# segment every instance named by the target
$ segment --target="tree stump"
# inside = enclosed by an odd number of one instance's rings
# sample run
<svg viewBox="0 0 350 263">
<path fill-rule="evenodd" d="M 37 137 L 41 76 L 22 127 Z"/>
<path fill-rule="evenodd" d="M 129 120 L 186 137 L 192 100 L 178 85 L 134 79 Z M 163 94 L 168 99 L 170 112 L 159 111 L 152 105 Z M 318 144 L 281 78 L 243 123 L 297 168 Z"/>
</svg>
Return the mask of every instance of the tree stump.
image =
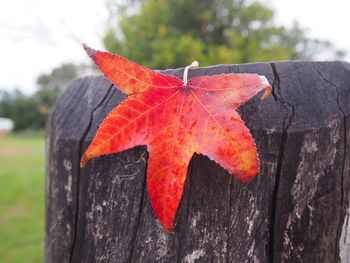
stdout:
<svg viewBox="0 0 350 263">
<path fill-rule="evenodd" d="M 190 70 L 190 77 L 233 72 L 247 72 L 265 75 L 273 87 L 273 96 L 262 102 L 256 97 L 238 109 L 256 142 L 260 159 L 260 173 L 252 183 L 245 184 L 236 180 L 214 162 L 201 155 L 195 155 L 191 161 L 181 203 L 178 212 L 173 235 L 164 234 L 152 210 L 146 187 L 146 170 L 148 154 L 145 147 L 137 147 L 121 153 L 101 157 L 89 162 L 86 168 L 82 169 L 78 165 L 82 154 L 91 141 L 99 125 L 109 111 L 126 97 L 104 77 L 87 77 L 74 81 L 52 109 L 47 126 L 46 252 L 46 262 L 239 262 L 350 262 L 350 234 L 349 213 L 350 191 L 350 64 L 339 62 L 282 62 L 239 65 L 224 65 Z M 162 71 L 182 77 L 183 69 Z"/>
</svg>

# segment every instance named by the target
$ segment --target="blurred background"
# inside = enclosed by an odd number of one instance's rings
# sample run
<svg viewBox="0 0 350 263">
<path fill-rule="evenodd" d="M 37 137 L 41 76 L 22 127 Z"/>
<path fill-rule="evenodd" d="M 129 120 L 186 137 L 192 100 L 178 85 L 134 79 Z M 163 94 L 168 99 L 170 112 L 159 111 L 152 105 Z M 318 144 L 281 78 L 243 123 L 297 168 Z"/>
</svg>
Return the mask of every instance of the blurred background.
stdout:
<svg viewBox="0 0 350 263">
<path fill-rule="evenodd" d="M 154 69 L 182 67 L 197 59 L 201 66 L 217 64 L 227 64 L 287 60 L 350 60 L 350 44 L 349 19 L 350 1 L 346 0 L 327 1 L 323 0 L 269 0 L 102 0 L 98 1 L 84 0 L 15 0 L 2 2 L 0 6 L 0 187 L 0 262 L 42 262 L 44 238 L 44 203 L 45 165 L 44 134 L 45 121 L 50 108 L 73 79 L 90 74 L 100 74 L 91 63 L 80 45 L 85 42 L 96 49 L 103 49 L 126 57 Z"/>
</svg>

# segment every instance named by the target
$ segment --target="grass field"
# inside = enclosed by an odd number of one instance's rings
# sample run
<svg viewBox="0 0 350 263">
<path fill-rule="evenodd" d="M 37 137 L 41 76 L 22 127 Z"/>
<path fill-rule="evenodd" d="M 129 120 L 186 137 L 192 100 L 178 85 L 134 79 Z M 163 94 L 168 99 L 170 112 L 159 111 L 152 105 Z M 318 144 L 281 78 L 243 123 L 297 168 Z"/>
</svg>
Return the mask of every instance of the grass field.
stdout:
<svg viewBox="0 0 350 263">
<path fill-rule="evenodd" d="M 0 138 L 0 262 L 12 263 L 17 262 L 43 262 L 44 225 L 44 138 L 42 134 L 30 135 L 11 135 Z"/>
</svg>

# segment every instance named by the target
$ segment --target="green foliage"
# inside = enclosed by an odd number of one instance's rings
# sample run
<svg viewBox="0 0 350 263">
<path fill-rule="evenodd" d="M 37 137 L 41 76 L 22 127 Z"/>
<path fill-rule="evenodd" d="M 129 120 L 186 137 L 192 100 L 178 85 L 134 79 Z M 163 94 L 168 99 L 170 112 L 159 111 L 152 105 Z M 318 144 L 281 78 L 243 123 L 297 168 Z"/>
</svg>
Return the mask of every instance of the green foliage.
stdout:
<svg viewBox="0 0 350 263">
<path fill-rule="evenodd" d="M 133 4 L 131 8 L 121 8 L 119 26 L 110 27 L 104 38 L 104 43 L 107 49 L 152 68 L 164 68 L 185 66 L 195 60 L 199 60 L 201 65 L 241 63 L 259 61 L 269 61 L 295 59 L 310 59 L 321 50 L 325 48 L 331 50 L 330 43 L 309 39 L 303 29 L 296 22 L 291 29 L 275 25 L 273 19 L 275 14 L 272 10 L 258 2 L 242 0 L 149 0 L 145 1 L 136 1 L 138 5 Z"/>
<path fill-rule="evenodd" d="M 0 92 L 0 116 L 10 118 L 15 122 L 15 130 L 34 129 L 40 129 L 44 128 L 47 116 L 49 109 L 57 99 L 58 93 L 54 91 L 46 90 L 48 91 L 39 91 L 31 96 L 26 96 L 16 89 L 14 92 Z"/>
</svg>

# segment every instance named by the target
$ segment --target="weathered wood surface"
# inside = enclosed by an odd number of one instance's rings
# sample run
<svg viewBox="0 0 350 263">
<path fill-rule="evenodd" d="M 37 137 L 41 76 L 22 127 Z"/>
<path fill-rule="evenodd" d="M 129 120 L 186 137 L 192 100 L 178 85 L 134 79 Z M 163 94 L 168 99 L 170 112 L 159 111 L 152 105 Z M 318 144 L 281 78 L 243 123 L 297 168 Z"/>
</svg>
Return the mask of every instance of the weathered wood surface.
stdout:
<svg viewBox="0 0 350 263">
<path fill-rule="evenodd" d="M 240 112 L 256 141 L 261 162 L 260 174 L 252 183 L 247 185 L 234 179 L 224 170 L 204 156 L 195 155 L 190 164 L 183 196 L 178 213 L 173 236 L 163 232 L 151 208 L 145 184 L 146 180 L 145 174 L 148 154 L 145 147 L 140 147 L 118 154 L 101 157 L 89 163 L 86 168 L 80 169 L 79 160 L 84 150 L 89 144 L 99 124 L 109 111 L 126 97 L 103 77 L 88 77 L 74 81 L 51 112 L 47 127 L 47 165 L 46 262 L 345 262 L 350 263 L 350 236 L 349 213 L 350 191 L 350 64 L 339 62 L 316 63 L 308 62 L 283 62 L 209 67 L 190 70 L 190 77 L 232 72 L 248 72 L 264 74 L 273 85 L 273 96 L 263 103 L 257 97 L 240 108 Z M 170 74 L 182 75 L 183 70 L 166 70 Z"/>
</svg>

